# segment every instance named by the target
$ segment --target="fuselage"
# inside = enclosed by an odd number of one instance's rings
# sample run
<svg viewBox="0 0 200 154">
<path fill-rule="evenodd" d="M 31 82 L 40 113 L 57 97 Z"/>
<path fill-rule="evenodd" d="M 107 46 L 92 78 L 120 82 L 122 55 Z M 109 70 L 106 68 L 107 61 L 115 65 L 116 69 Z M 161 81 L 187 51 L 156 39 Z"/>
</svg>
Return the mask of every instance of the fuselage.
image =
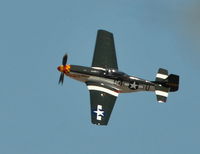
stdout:
<svg viewBox="0 0 200 154">
<path fill-rule="evenodd" d="M 103 86 L 106 86 L 115 90 L 116 92 L 121 93 L 125 93 L 141 91 L 155 91 L 155 83 L 154 83 L 150 81 L 139 78 L 132 76 L 130 76 L 125 73 L 119 71 L 115 69 L 108 69 L 96 67 L 89 67 L 74 65 L 70 65 L 62 66 L 62 65 L 58 67 L 58 70 L 65 73 L 65 75 L 69 76 L 69 77 L 82 82 L 87 83 L 91 82 L 93 83 L 97 83 Z"/>
</svg>

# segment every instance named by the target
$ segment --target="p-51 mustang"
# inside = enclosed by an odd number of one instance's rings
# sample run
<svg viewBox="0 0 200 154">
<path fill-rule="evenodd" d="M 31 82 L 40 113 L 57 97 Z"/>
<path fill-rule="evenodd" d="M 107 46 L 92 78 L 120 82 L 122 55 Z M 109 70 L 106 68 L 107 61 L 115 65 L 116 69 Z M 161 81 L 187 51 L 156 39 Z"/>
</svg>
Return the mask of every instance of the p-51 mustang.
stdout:
<svg viewBox="0 0 200 154">
<path fill-rule="evenodd" d="M 157 97 L 157 101 L 160 103 L 166 102 L 169 92 L 174 92 L 178 90 L 179 84 L 179 76 L 172 74 L 168 75 L 168 70 L 160 68 L 157 73 L 155 81 L 150 81 L 139 78 L 134 76 L 130 76 L 122 72 L 118 71 L 117 59 L 115 51 L 113 34 L 107 31 L 103 30 L 99 30 L 97 33 L 96 44 L 92 63 L 91 67 L 80 66 L 76 65 L 67 65 L 67 54 L 65 54 L 62 61 L 62 65 L 59 66 L 58 69 L 61 73 L 60 77 L 59 82 L 63 84 L 64 78 L 64 74 L 76 80 L 86 83 L 87 86 L 90 92 L 91 114 L 91 120 L 93 124 L 102 125 L 107 125 L 112 111 L 117 97 L 118 97 L 119 93 L 126 93 L 142 91 L 154 91 Z"/>
</svg>

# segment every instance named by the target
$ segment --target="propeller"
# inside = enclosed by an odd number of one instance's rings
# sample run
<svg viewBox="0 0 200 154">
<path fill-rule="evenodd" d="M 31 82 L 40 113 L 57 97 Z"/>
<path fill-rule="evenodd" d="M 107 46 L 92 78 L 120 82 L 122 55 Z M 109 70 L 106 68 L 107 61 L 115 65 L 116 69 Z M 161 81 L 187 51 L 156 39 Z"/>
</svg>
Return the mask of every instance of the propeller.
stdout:
<svg viewBox="0 0 200 154">
<path fill-rule="evenodd" d="M 65 73 L 61 72 L 58 84 L 63 84 L 64 80 L 64 74 Z"/>
<path fill-rule="evenodd" d="M 63 57 L 62 61 L 62 65 L 65 66 L 67 62 L 68 56 L 66 53 Z"/>
<path fill-rule="evenodd" d="M 62 65 L 65 66 L 67 63 L 68 55 L 66 53 L 63 57 L 62 61 Z M 63 84 L 64 80 L 64 72 L 61 72 L 58 84 Z"/>
</svg>

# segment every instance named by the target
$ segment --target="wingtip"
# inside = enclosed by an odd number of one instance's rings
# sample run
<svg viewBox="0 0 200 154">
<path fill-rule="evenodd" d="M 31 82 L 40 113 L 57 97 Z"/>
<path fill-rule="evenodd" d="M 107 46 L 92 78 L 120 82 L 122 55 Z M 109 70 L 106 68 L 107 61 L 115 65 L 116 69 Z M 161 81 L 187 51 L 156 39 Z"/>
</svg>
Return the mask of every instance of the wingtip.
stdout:
<svg viewBox="0 0 200 154">
<path fill-rule="evenodd" d="M 106 30 L 100 29 L 96 32 L 101 33 L 105 33 L 111 35 L 112 35 L 114 34 Z"/>
</svg>

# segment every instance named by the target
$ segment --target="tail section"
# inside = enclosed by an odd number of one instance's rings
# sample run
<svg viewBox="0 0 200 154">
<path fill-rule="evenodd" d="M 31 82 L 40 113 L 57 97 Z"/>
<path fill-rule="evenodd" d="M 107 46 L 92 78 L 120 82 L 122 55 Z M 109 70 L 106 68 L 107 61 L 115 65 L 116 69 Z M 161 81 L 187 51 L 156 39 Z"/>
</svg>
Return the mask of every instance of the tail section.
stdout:
<svg viewBox="0 0 200 154">
<path fill-rule="evenodd" d="M 178 75 L 170 74 L 166 80 L 166 86 L 170 87 L 170 92 L 173 92 L 178 91 L 179 87 L 179 76 Z"/>
<path fill-rule="evenodd" d="M 159 103 L 163 103 L 167 101 L 168 94 L 169 92 L 169 88 L 167 88 L 159 84 L 157 86 L 156 84 L 155 91 L 157 99 L 157 100 Z"/>
<path fill-rule="evenodd" d="M 168 93 L 171 92 L 177 91 L 179 87 L 179 76 L 177 75 L 172 74 L 168 75 L 168 71 L 165 69 L 160 68 L 157 73 L 155 83 L 156 83 L 155 88 L 155 92 L 157 97 L 157 101 L 160 103 L 163 103 L 167 101 Z"/>
<path fill-rule="evenodd" d="M 158 73 L 157 71 L 155 82 L 156 82 L 155 91 L 157 99 L 158 102 L 161 103 L 166 102 L 167 100 L 169 89 L 169 88 L 162 86 L 164 85 L 160 84 L 168 78 L 168 70 L 160 68 L 159 67 Z"/>
<path fill-rule="evenodd" d="M 160 68 L 159 68 L 158 72 L 157 72 L 155 81 L 159 82 L 162 81 L 168 77 L 168 70 Z"/>
</svg>

